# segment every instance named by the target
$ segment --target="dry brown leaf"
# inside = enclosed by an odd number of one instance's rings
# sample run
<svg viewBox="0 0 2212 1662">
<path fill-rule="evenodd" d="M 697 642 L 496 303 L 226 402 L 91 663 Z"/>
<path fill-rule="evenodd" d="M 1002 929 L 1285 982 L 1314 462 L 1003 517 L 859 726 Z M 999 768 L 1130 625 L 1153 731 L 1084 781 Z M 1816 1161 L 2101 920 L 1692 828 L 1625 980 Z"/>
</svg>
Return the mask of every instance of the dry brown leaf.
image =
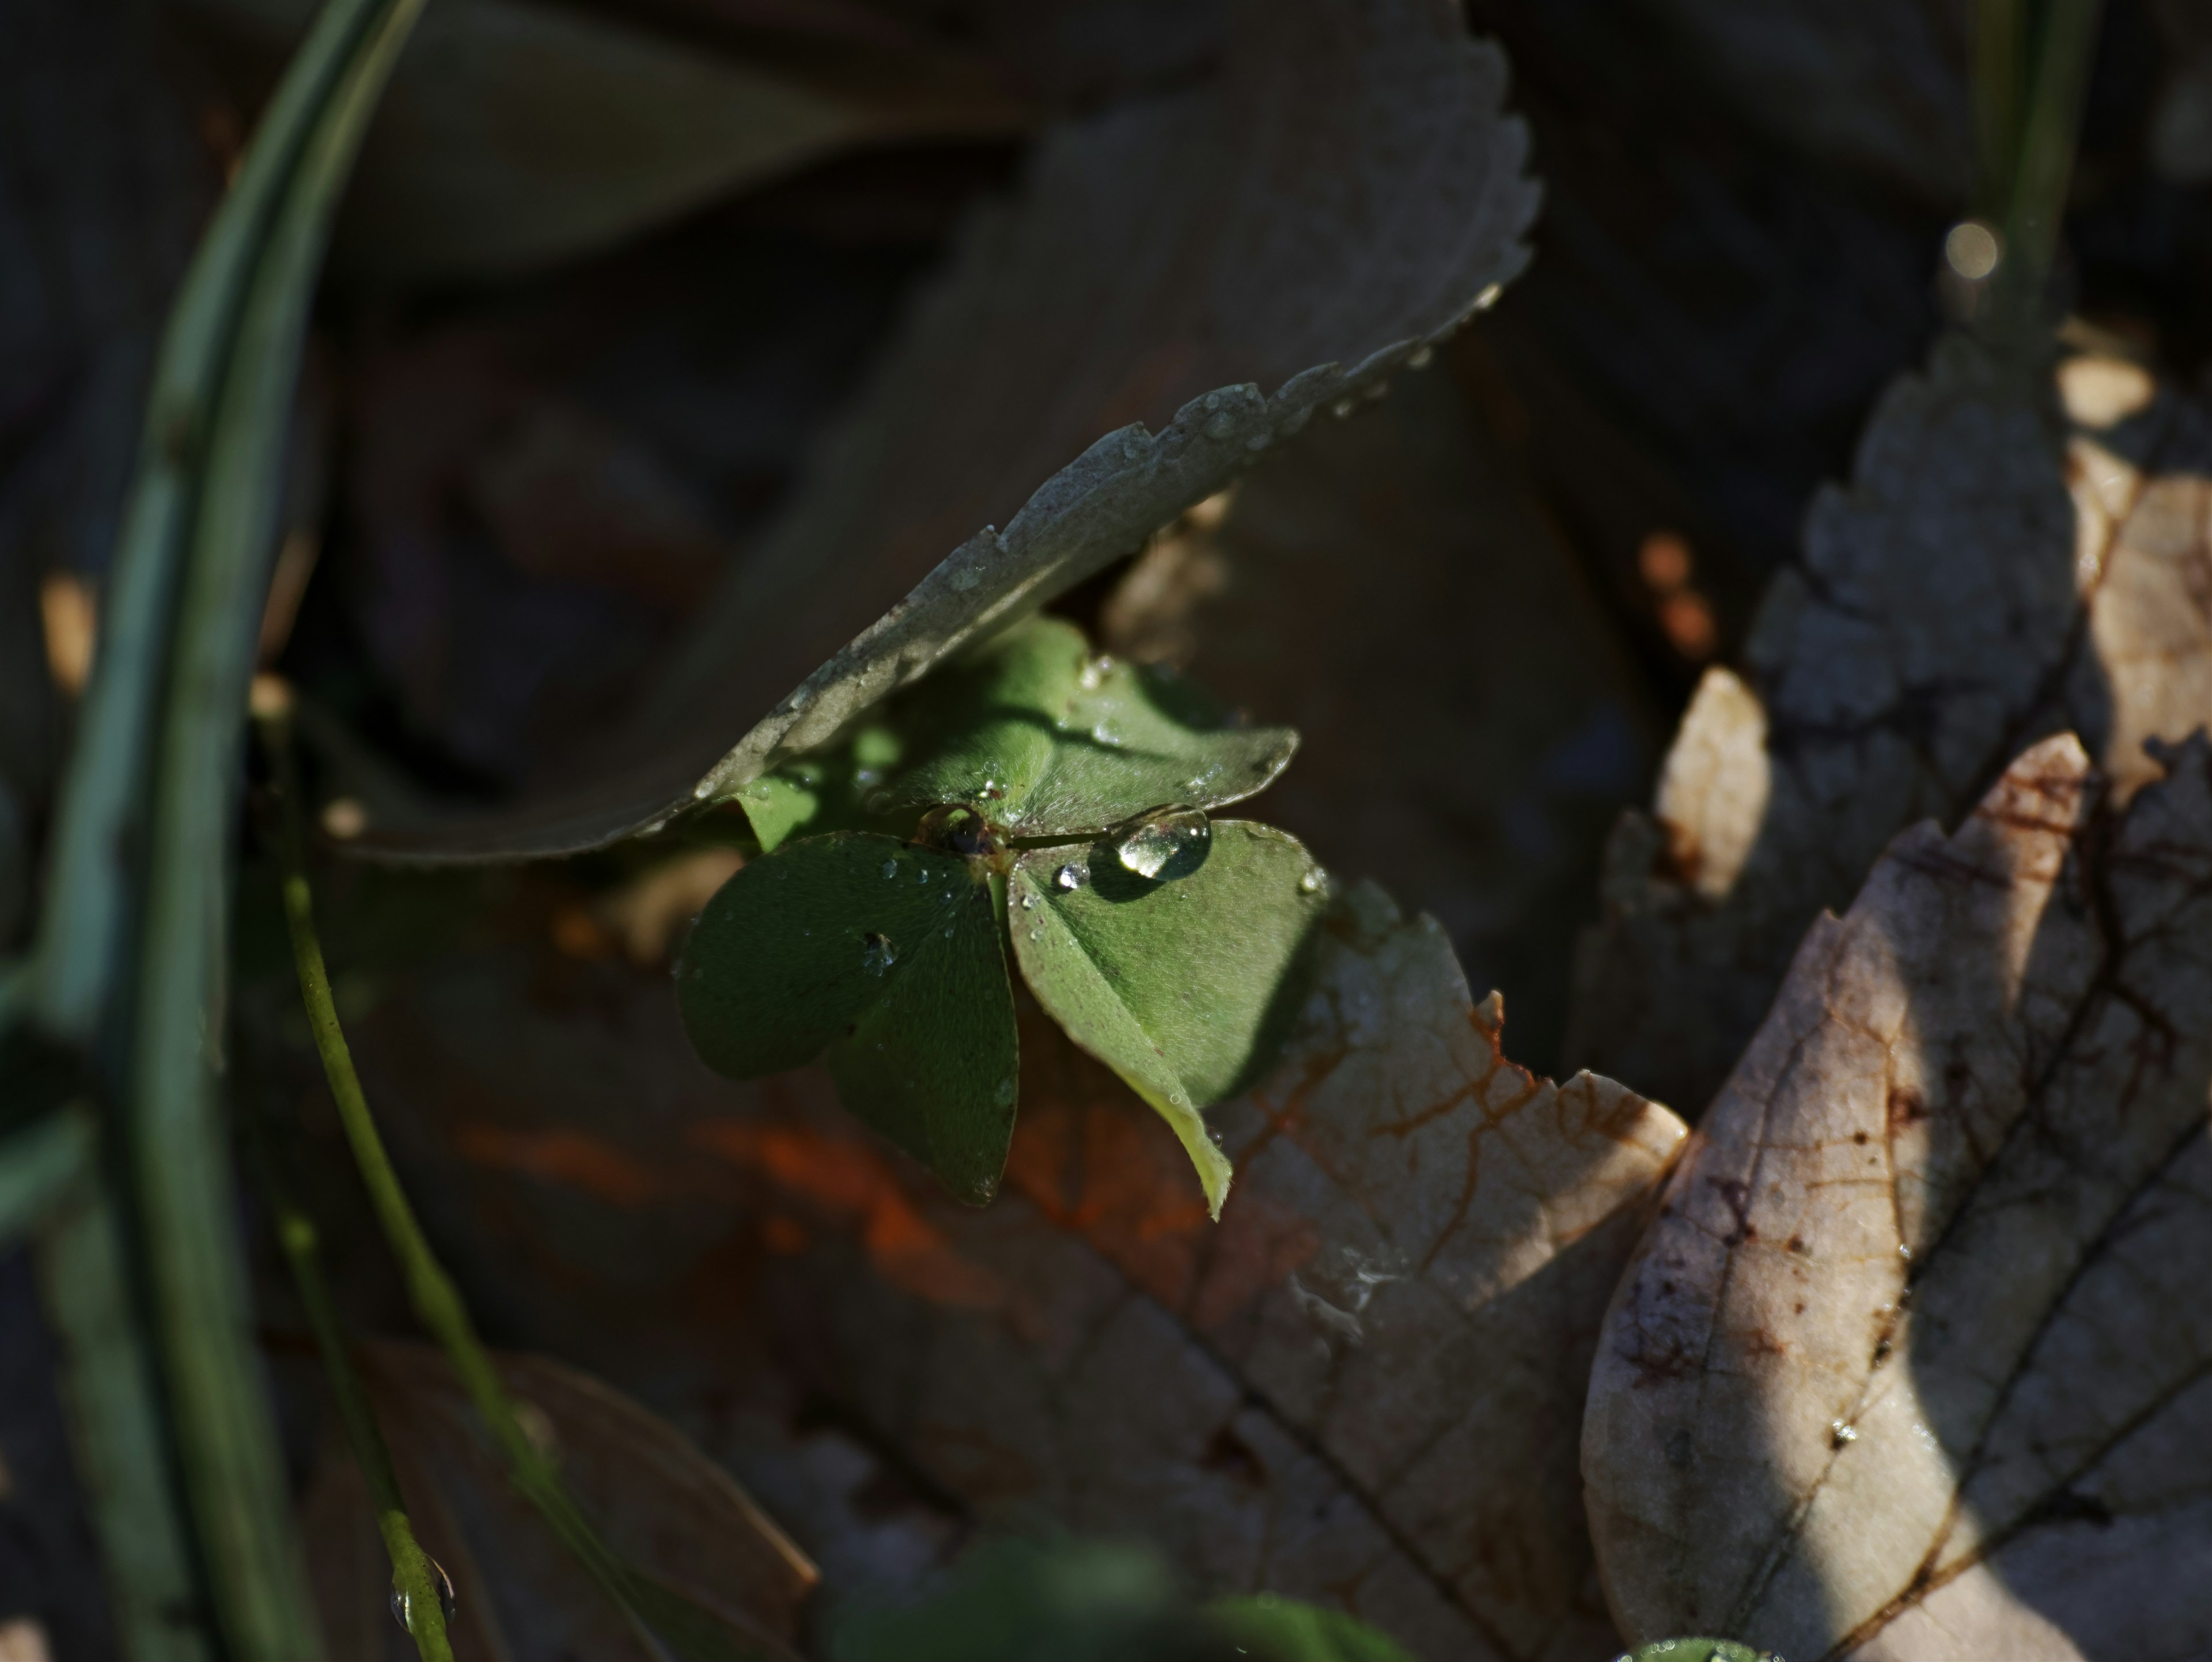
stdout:
<svg viewBox="0 0 2212 1662">
<path fill-rule="evenodd" d="M 726 1476 L 666 1423 L 588 1375 L 539 1357 L 504 1356 L 498 1362 L 526 1430 L 551 1458 L 573 1495 L 617 1558 L 714 1617 L 744 1653 L 792 1657 L 799 1608 L 817 1579 L 813 1566 Z M 357 1356 L 419 1540 L 452 1579 L 457 1598 L 453 1629 L 457 1655 L 519 1662 L 646 1656 L 620 1614 L 508 1481 L 503 1460 L 470 1407 L 443 1354 L 430 1346 L 386 1341 L 360 1346 Z M 319 1604 L 335 1662 L 404 1662 L 414 1648 L 389 1612 L 391 1572 L 364 1483 L 348 1449 L 333 1440 L 302 1509 Z"/>
<path fill-rule="evenodd" d="M 427 818 L 388 798 L 373 813 L 369 846 L 393 855 L 492 857 L 568 850 L 605 842 L 739 788 L 779 756 L 824 740 L 859 709 L 1141 544 L 1154 530 L 1245 471 L 1268 444 L 1322 408 L 1368 393 L 1459 324 L 1522 267 L 1537 187 L 1523 176 L 1526 131 L 1502 113 L 1506 70 L 1496 48 L 1471 40 L 1452 0 L 1377 0 L 1360 7 L 1249 1 L 1217 81 L 1062 127 L 1044 142 L 1021 202 L 981 213 L 849 421 L 825 447 L 780 531 L 742 564 L 622 741 L 550 768 L 528 801 L 492 817 Z"/>
<path fill-rule="evenodd" d="M 1322 423 L 1271 457 L 1238 488 L 1212 533 L 1196 525 L 1148 550 L 1103 612 L 1103 644 L 1121 655 L 1175 658 L 1233 703 L 1298 729 L 1299 752 L 1261 810 L 1332 864 L 1386 876 L 1396 893 L 1444 925 L 1474 984 L 1513 989 L 1517 1052 L 1550 1058 L 1565 1021 L 1572 926 L 1587 916 L 1589 876 L 1613 818 L 1649 778 L 1656 721 L 1571 547 L 1531 499 L 1528 478 L 1443 368 L 1401 379 L 1385 402 L 1356 421 Z"/>
<path fill-rule="evenodd" d="M 2076 423 L 2063 439 L 2046 414 L 2048 393 L 1963 338 L 1941 344 L 1929 372 L 1896 385 L 1866 431 L 1850 489 L 1823 491 L 1808 517 L 1803 566 L 1781 573 L 1765 600 L 1746 653 L 1746 674 L 1710 671 L 1664 768 L 1653 817 L 1627 816 L 1607 853 L 1606 921 L 1582 943 L 1567 1056 L 1694 1108 L 1710 1099 L 1766 1011 L 1798 940 L 1821 908 L 1843 905 L 1890 837 L 1922 817 L 1954 823 L 2019 747 L 2051 731 L 2079 730 L 2124 791 L 2145 776 L 2144 739 L 2178 740 L 2212 716 L 2212 542 L 2203 506 L 2212 467 L 2212 430 L 2201 407 L 2166 392 L 2130 401 L 2124 367 L 2108 358 L 2073 359 L 2058 375 Z"/>
<path fill-rule="evenodd" d="M 2203 1655 L 2212 1632 L 2212 1311 L 2202 1294 L 2212 1273 L 2212 748 L 2201 735 L 2162 753 L 2169 774 L 2119 808 L 2071 735 L 2048 740 L 2021 756 L 1954 837 L 1923 824 L 1895 841 L 1846 916 L 1814 925 L 1760 1034 L 1704 1125 L 1613 1303 L 1593 1377 L 1583 1455 L 1592 1520 L 1610 1600 L 1632 1638 L 1720 1630 L 1790 1655 L 1917 1662 Z"/>
<path fill-rule="evenodd" d="M 1587 1075 L 1554 1087 L 1503 1059 L 1494 1002 L 1474 1008 L 1443 933 L 1362 885 L 1337 917 L 1301 1038 L 1267 1089 L 1214 1113 L 1240 1171 L 1221 1225 L 1210 1224 L 1180 1149 L 1152 1114 L 1033 1014 L 1024 1030 L 1024 1105 L 1004 1194 L 981 1213 L 947 1203 L 926 1175 L 843 1116 L 811 1072 L 744 1087 L 713 1081 L 682 1050 L 663 985 L 605 962 L 576 965 L 568 993 L 554 971 L 450 963 L 361 1026 L 357 1052 L 435 1215 L 501 1271 L 508 1320 L 615 1372 L 699 1436 L 830 1562 L 879 1574 L 918 1538 L 910 1525 L 884 1544 L 802 1491 L 828 1453 L 805 1454 L 793 1419 L 839 1427 L 952 1515 L 1152 1538 L 1205 1589 L 1271 1589 L 1354 1608 L 1429 1659 L 1591 1659 L 1612 1642 L 1593 1583 L 1576 1469 L 1578 1403 L 1604 1301 L 1683 1129 L 1667 1111 Z"/>
<path fill-rule="evenodd" d="M 1971 9 L 1956 0 L 1860 0 L 1848 6 L 1756 0 L 1662 0 L 1657 10 L 1686 39 L 1705 75 L 1761 125 L 1829 162 L 1871 175 L 1948 210 L 1966 198 L 1974 183 L 1973 140 L 1967 69 Z"/>
</svg>

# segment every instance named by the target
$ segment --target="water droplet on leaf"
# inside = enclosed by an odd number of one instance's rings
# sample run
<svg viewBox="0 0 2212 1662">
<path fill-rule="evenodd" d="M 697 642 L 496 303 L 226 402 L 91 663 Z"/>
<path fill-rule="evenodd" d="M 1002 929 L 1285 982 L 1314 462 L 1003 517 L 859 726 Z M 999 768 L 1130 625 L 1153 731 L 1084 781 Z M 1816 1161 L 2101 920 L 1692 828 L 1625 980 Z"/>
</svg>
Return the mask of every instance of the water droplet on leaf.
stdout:
<svg viewBox="0 0 2212 1662">
<path fill-rule="evenodd" d="M 1170 810 L 1149 818 L 1121 838 L 1115 849 L 1121 864 L 1127 870 L 1146 879 L 1158 879 L 1173 864 L 1187 865 L 1210 841 L 1210 825 L 1204 813 L 1194 809 Z"/>
<path fill-rule="evenodd" d="M 871 932 L 863 936 L 863 967 L 870 973 L 881 976 L 895 963 L 896 955 L 895 945 L 888 937 L 879 933 Z"/>
<path fill-rule="evenodd" d="M 1054 878 L 1054 887 L 1064 892 L 1072 892 L 1083 886 L 1084 874 L 1081 867 L 1071 862 L 1059 868 Z"/>
<path fill-rule="evenodd" d="M 883 863 L 882 873 L 886 880 L 895 879 L 897 874 L 898 867 L 896 859 L 888 859 Z"/>
<path fill-rule="evenodd" d="M 1318 868 L 1310 869 L 1301 876 L 1297 887 L 1302 894 L 1310 895 L 1320 892 L 1326 880 L 1325 876 Z"/>
<path fill-rule="evenodd" d="M 1409 368 L 1418 370 L 1426 368 L 1433 360 L 1433 349 L 1425 344 L 1416 348 L 1407 357 L 1407 363 Z"/>
</svg>

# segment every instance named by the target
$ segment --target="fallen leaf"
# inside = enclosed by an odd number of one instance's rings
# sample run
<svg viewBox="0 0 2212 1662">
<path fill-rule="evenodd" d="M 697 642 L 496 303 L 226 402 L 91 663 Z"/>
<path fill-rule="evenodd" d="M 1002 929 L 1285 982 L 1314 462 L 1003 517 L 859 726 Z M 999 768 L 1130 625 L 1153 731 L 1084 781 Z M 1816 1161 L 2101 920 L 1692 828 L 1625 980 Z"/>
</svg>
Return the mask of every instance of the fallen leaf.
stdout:
<svg viewBox="0 0 2212 1662">
<path fill-rule="evenodd" d="M 930 137 L 1015 134 L 1030 114 L 975 64 L 915 47 L 896 55 L 901 75 L 867 72 L 880 57 L 842 40 L 814 39 L 804 71 L 776 64 L 773 28 L 746 54 L 703 49 L 635 16 L 504 0 L 453 0 L 427 16 L 372 127 L 336 240 L 332 261 L 342 279 L 391 288 L 502 278 L 589 253 L 726 195 L 858 144 Z M 284 52 L 314 10 L 302 0 L 192 0 L 191 9 L 217 21 L 207 44 L 240 85 L 250 82 L 257 60 Z"/>
<path fill-rule="evenodd" d="M 2070 734 L 2027 750 L 1954 836 L 1923 824 L 1896 839 L 1845 916 L 1815 923 L 1767 1020 L 1701 1129 L 1613 1302 L 1593 1375 L 1583 1462 L 1607 1597 L 1631 1636 L 1717 1629 L 1791 1656 L 1917 1661 L 2196 1654 L 2212 1631 L 2212 1583 L 2195 1570 L 2212 1547 L 2212 1407 L 2204 1282 L 2212 1273 L 2211 980 L 2204 950 L 2212 884 L 2212 747 L 2201 734 L 2159 754 L 2166 774 L 2121 807 Z"/>
<path fill-rule="evenodd" d="M 507 1327 L 599 1367 L 678 1422 L 795 1523 L 807 1428 L 842 1428 L 952 1516 L 1151 1539 L 1205 1592 L 1273 1591 L 1360 1615 L 1431 1662 L 1496 1658 L 1578 1662 L 1613 1644 L 1594 1586 L 1577 1473 L 1577 1406 L 1605 1301 L 1683 1129 L 1671 1114 L 1602 1080 L 1536 1081 L 1500 1055 L 1495 1002 L 1472 1008 L 1446 939 L 1359 886 L 1322 934 L 1316 986 L 1281 1069 L 1256 1093 L 1213 1111 L 1238 1177 L 1217 1227 L 1158 1117 L 1032 1009 L 1023 1021 L 1023 1111 L 1001 1195 L 981 1212 L 951 1203 L 926 1174 L 836 1110 L 819 1073 L 719 1087 L 688 1056 L 662 985 L 614 961 L 455 957 L 391 993 L 355 1038 L 368 1088 L 463 1277 L 495 1276 Z M 599 1139 L 653 1173 L 654 1202 L 624 1205 L 551 1166 L 451 1159 L 453 1127 L 495 1118 L 514 1134 L 554 1126 Z M 872 1549 L 828 1507 L 808 1549 L 866 1563 Z"/>
<path fill-rule="evenodd" d="M 638 1574 L 709 1619 L 722 1655 L 793 1658 L 799 1608 L 817 1580 L 814 1567 L 728 1477 L 666 1423 L 588 1375 L 540 1357 L 506 1355 L 498 1363 L 525 1428 L 551 1458 L 574 1497 L 616 1555 Z M 429 1346 L 380 1340 L 356 1350 L 419 1541 L 451 1578 L 457 1598 L 450 1626 L 458 1654 L 538 1662 L 576 1657 L 644 1657 L 626 1622 L 508 1480 L 503 1458 L 477 1419 L 442 1353 Z M 390 1571 L 364 1483 L 348 1449 L 333 1442 L 302 1505 L 302 1522 L 328 1643 L 339 1662 L 398 1662 L 414 1649 L 389 1611 Z M 680 1655 L 710 1654 L 678 1642 Z"/>
<path fill-rule="evenodd" d="M 1567 1055 L 1694 1107 L 1710 1100 L 1765 1014 L 1801 936 L 1821 909 L 1844 904 L 1891 836 L 1923 817 L 1954 823 L 2023 744 L 2055 731 L 2080 731 L 2124 794 L 2147 775 L 2144 740 L 2178 740 L 2212 716 L 2212 548 L 2201 505 L 2212 470 L 2212 428 L 2200 407 L 2168 392 L 2104 429 L 2052 430 L 2038 371 L 2008 367 L 1964 338 L 1942 343 L 1927 374 L 1899 381 L 1867 429 L 1850 489 L 1824 491 L 1808 517 L 1803 567 L 1777 576 L 1746 648 L 1746 673 L 1708 672 L 1663 770 L 1653 816 L 1627 816 L 1607 855 L 1606 921 L 1583 943 Z"/>
<path fill-rule="evenodd" d="M 1523 176 L 1525 131 L 1502 113 L 1505 66 L 1496 49 L 1472 41 L 1448 0 L 1387 0 L 1357 13 L 1315 3 L 1277 8 L 1247 0 L 1224 73 L 1216 82 L 1062 127 L 1045 140 L 1020 203 L 981 214 L 775 535 L 736 571 L 622 742 L 569 761 L 550 791 L 491 815 L 445 816 L 386 797 L 360 846 L 388 855 L 489 857 L 579 849 L 654 825 L 698 801 L 730 796 L 776 760 L 830 740 L 851 716 L 975 636 L 1006 624 L 1142 542 L 1185 508 L 1212 495 L 1317 410 L 1364 395 L 1455 327 L 1522 267 L 1537 188 Z"/>
</svg>

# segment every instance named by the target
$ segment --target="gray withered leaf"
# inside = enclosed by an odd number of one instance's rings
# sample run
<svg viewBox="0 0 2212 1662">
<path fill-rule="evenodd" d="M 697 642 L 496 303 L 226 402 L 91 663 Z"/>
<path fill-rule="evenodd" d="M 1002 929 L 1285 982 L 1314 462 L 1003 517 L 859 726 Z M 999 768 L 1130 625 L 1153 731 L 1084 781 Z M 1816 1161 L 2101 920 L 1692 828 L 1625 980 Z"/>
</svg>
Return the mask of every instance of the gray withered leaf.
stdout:
<svg viewBox="0 0 2212 1662">
<path fill-rule="evenodd" d="M 1381 0 L 1370 6 L 1243 0 L 1221 75 L 1206 83 L 1063 125 L 1046 137 L 1020 198 L 978 215 L 841 432 L 825 447 L 780 529 L 738 567 L 626 736 L 597 753 L 572 757 L 521 800 L 489 813 L 435 808 L 364 776 L 371 825 L 360 847 L 392 858 L 494 858 L 582 849 L 658 824 L 696 802 L 729 797 L 778 761 L 830 741 L 859 711 L 1119 557 L 1249 467 L 1276 437 L 1329 408 L 1347 410 L 1460 324 L 1523 267 L 1538 190 L 1525 175 L 1526 129 L 1503 113 L 1505 64 L 1496 47 L 1473 40 L 1450 0 Z"/>
<path fill-rule="evenodd" d="M 995 1191 L 1014 1120 L 1018 1057 L 1013 1005 L 1000 939 L 999 880 L 963 855 L 866 832 L 841 832 L 800 839 L 745 865 L 714 895 L 690 934 L 676 975 L 685 1031 L 707 1065 L 734 1078 L 754 1078 L 800 1066 L 824 1054 L 845 1106 L 933 1169 L 957 1195 L 980 1204 Z"/>
<path fill-rule="evenodd" d="M 2212 1544 L 2212 750 L 2202 734 L 2160 754 L 2166 772 L 2121 808 L 2070 734 L 2025 752 L 1954 836 L 1923 824 L 1895 840 L 1846 914 L 1815 923 L 1765 1024 L 1705 1123 L 1614 1300 L 1592 1377 L 1583 1462 L 1608 1600 L 1631 1638 L 1717 1629 L 1794 1657 L 1921 1662 L 2000 1656 L 2025 1662 L 2194 1654 L 2212 1627 L 2212 1583 L 2198 1572 Z"/>
</svg>

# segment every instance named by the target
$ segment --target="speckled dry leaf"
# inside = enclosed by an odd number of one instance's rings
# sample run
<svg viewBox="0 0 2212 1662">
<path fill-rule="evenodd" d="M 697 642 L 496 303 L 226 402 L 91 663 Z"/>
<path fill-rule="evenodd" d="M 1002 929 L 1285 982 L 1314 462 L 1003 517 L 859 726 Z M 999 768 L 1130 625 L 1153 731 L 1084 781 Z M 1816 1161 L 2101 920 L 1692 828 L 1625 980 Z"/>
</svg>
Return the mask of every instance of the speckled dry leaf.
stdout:
<svg viewBox="0 0 2212 1662">
<path fill-rule="evenodd" d="M 2024 753 L 1953 837 L 1923 825 L 1895 841 L 1846 916 L 1815 925 L 1766 1024 L 1705 1123 L 1610 1311 L 1593 1379 L 1583 1451 L 1593 1525 L 1609 1597 L 1631 1636 L 1717 1629 L 1800 1659 L 2038 1662 L 2203 1656 L 2212 1629 L 2212 1309 L 2203 1292 L 2212 1274 L 2212 749 L 2201 736 L 2164 753 L 2172 773 L 2117 807 L 2077 742 L 2062 735 Z"/>
<path fill-rule="evenodd" d="M 1612 1640 L 1593 1589 L 1576 1475 L 1577 1404 L 1601 1312 L 1650 1191 L 1684 1134 L 1671 1113 L 1588 1075 L 1554 1087 L 1503 1059 L 1493 1005 L 1472 1009 L 1447 943 L 1432 922 L 1402 923 L 1379 890 L 1361 886 L 1325 935 L 1314 1000 L 1280 1072 L 1260 1092 L 1213 1112 L 1238 1174 L 1219 1226 L 1210 1226 L 1175 1144 L 1121 1087 L 1036 1024 L 1024 1033 L 1024 1111 L 1001 1201 L 982 1215 L 931 1211 L 947 1261 L 927 1278 L 840 1275 L 822 1288 L 817 1320 L 833 1334 L 821 1388 L 853 1401 L 932 1481 L 990 1520 L 1151 1538 L 1206 1591 L 1270 1590 L 1350 1610 L 1431 1660 L 1595 1657 Z M 765 1174 L 789 1129 L 732 1121 L 697 1130 L 700 1144 Z"/>
<path fill-rule="evenodd" d="M 527 1431 L 552 1457 L 570 1491 L 614 1552 L 633 1569 L 712 1618 L 726 1654 L 792 1659 L 800 1605 L 817 1579 L 812 1565 L 727 1476 L 662 1420 L 588 1375 L 539 1357 L 504 1356 L 500 1367 Z M 646 1657 L 625 1621 L 513 1486 L 441 1353 L 426 1345 L 377 1341 L 356 1353 L 419 1539 L 452 1579 L 457 1598 L 451 1627 L 457 1656 L 527 1662 Z M 323 1622 L 335 1662 L 406 1662 L 415 1650 L 389 1612 L 390 1569 L 363 1482 L 348 1450 L 334 1440 L 303 1506 L 302 1518 Z"/>
<path fill-rule="evenodd" d="M 662 983 L 619 963 L 478 953 L 397 985 L 356 1037 L 365 1077 L 461 1271 L 496 1278 L 513 1327 L 582 1357 L 672 1415 L 844 1574 L 912 1574 L 928 1524 L 915 1497 L 970 1517 L 1155 1540 L 1203 1592 L 1273 1591 L 1352 1609 L 1425 1658 L 1588 1661 L 1613 1642 L 1592 1580 L 1576 1465 L 1579 1402 L 1604 1305 L 1682 1130 L 1673 1116 L 1604 1081 L 1538 1081 L 1500 1056 L 1494 1004 L 1473 1008 L 1444 936 L 1362 886 L 1323 939 L 1316 993 L 1280 1073 L 1258 1093 L 1214 1111 L 1239 1172 L 1220 1225 L 1211 1224 L 1182 1151 L 1155 1115 L 1034 1010 L 1024 1017 L 1022 1113 L 1003 1191 L 988 1209 L 967 1209 L 837 1111 L 825 1080 L 808 1071 L 748 1087 L 715 1081 L 690 1057 Z"/>
<path fill-rule="evenodd" d="M 1044 141 L 1021 200 L 981 214 L 776 533 L 738 568 L 621 744 L 566 761 L 511 809 L 462 819 L 425 818 L 389 795 L 375 804 L 367 846 L 395 855 L 495 857 L 589 847 L 738 789 L 776 758 L 828 739 L 856 710 L 922 673 L 964 641 L 1018 617 L 1119 556 L 1245 470 L 1273 441 L 1322 409 L 1380 387 L 1392 372 L 1455 327 L 1522 267 L 1537 187 L 1524 176 L 1526 130 L 1504 114 L 1504 57 L 1470 38 L 1451 0 L 1372 0 L 1362 6 L 1246 0 L 1224 72 L 1212 82 L 1064 126 Z"/>
<path fill-rule="evenodd" d="M 2062 438 L 2039 386 L 1954 338 L 1941 344 L 1929 372 L 1895 385 L 1863 436 L 1851 489 L 1824 491 L 1809 515 L 1802 570 L 1784 570 L 1769 592 L 1746 650 L 1747 673 L 1708 673 L 1663 771 L 1654 816 L 1626 818 L 1607 853 L 1606 921 L 1581 944 L 1568 1056 L 1694 1108 L 1711 1099 L 1765 1012 L 1802 934 L 1822 908 L 1844 904 L 1888 838 L 1922 817 L 1954 824 L 2023 745 L 2057 730 L 2079 731 L 2124 793 L 2148 775 L 2144 739 L 2178 740 L 2212 717 L 2212 539 L 2203 508 L 2212 469 L 2212 426 L 2200 406 L 2160 389 L 2142 370 L 2106 356 L 2074 356 L 2057 368 L 2057 393 L 2072 423 Z"/>
<path fill-rule="evenodd" d="M 372 127 L 337 237 L 332 262 L 342 278 L 388 285 L 485 282 L 587 254 L 740 189 L 857 144 L 929 137 L 1008 134 L 1023 127 L 1026 113 L 977 69 L 921 49 L 897 55 L 896 74 L 827 27 L 799 45 L 807 67 L 802 73 L 777 66 L 775 29 L 761 31 L 744 57 L 585 8 L 544 7 L 514 0 L 444 0 L 428 11 Z M 247 80 L 258 65 L 239 57 L 241 37 L 262 54 L 281 54 L 316 11 L 310 0 L 189 0 L 190 9 L 215 18 L 216 57 Z"/>
</svg>

